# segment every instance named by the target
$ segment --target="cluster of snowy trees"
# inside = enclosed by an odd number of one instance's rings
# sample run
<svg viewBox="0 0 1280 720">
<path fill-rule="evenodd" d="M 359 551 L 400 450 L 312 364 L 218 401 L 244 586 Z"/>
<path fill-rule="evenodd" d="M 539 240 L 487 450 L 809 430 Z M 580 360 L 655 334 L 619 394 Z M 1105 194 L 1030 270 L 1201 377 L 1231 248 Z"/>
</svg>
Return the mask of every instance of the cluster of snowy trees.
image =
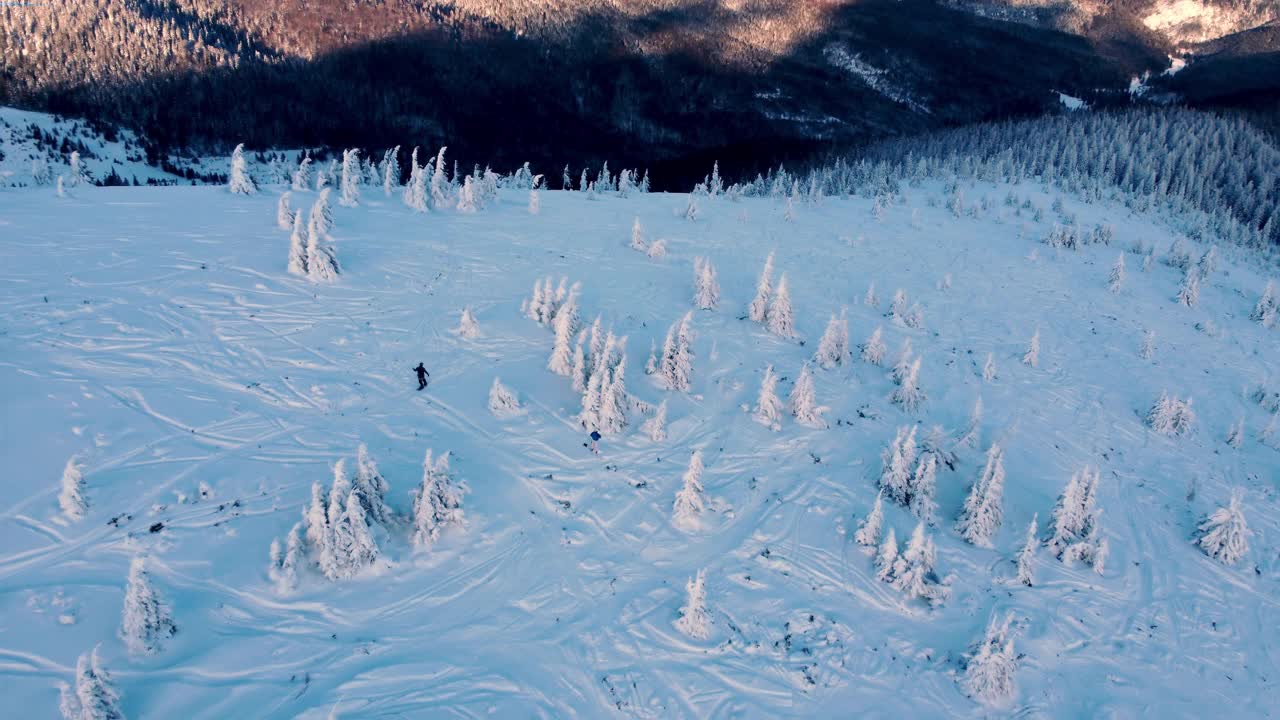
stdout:
<svg viewBox="0 0 1280 720">
<path fill-rule="evenodd" d="M 1096 505 L 1096 494 L 1100 473 L 1097 468 L 1086 467 L 1072 476 L 1052 511 L 1052 534 L 1046 544 L 1052 554 L 1067 565 L 1082 562 L 1089 565 L 1100 574 L 1104 571 L 1109 550 L 1107 540 L 1101 536 L 1099 519 L 1101 511 Z M 1024 584 L 1031 585 L 1029 559 L 1019 561 L 1020 580 L 1025 568 L 1026 574 Z"/>
<path fill-rule="evenodd" d="M 999 706 L 1011 699 L 1015 693 L 1014 675 L 1017 663 L 1017 656 L 1014 650 L 1011 629 L 1013 618 L 1011 612 L 1001 621 L 992 616 L 984 635 L 965 659 L 964 673 L 959 680 L 963 689 L 973 699 L 986 704 Z"/>
<path fill-rule="evenodd" d="M 874 548 L 874 563 L 878 579 L 889 584 L 910 598 L 920 598 L 935 606 L 943 604 L 950 596 L 951 578 L 940 578 L 935 571 L 936 557 L 936 548 L 932 537 L 927 534 L 925 520 L 918 521 L 905 548 L 900 548 L 894 528 L 890 528 L 881 540 L 884 522 L 883 491 L 878 496 L 871 512 L 860 525 L 855 535 L 856 542 L 869 548 Z"/>
<path fill-rule="evenodd" d="M 283 543 L 277 539 L 271 545 L 268 573 L 278 592 L 285 594 L 297 587 L 303 569 L 314 568 L 331 581 L 353 577 L 374 564 L 382 554 L 380 544 L 401 526 L 400 518 L 385 500 L 390 487 L 363 444 L 358 447 L 355 474 L 348 472 L 344 458 L 335 463 L 332 483 L 327 492 L 319 482 L 312 483 L 310 502 L 303 511 L 302 521 L 292 526 Z M 424 547 L 433 543 L 444 529 L 462 523 L 461 503 L 465 485 L 454 480 L 450 472 L 448 452 L 434 459 L 429 449 L 425 457 L 422 483 L 414 490 L 411 516 L 414 545 Z"/>
<path fill-rule="evenodd" d="M 307 278 L 313 282 L 325 282 L 334 280 L 342 273 L 329 233 L 333 226 L 333 214 L 330 202 L 330 188 L 325 188 L 320 191 L 305 218 L 301 209 L 294 210 L 290 207 L 291 191 L 281 194 L 277 209 L 277 224 L 282 227 L 291 226 L 289 254 L 287 268 L 290 273 Z"/>
<path fill-rule="evenodd" d="M 917 425 L 899 428 L 893 440 L 882 454 L 883 467 L 879 480 L 880 495 L 910 510 L 916 517 L 925 522 L 932 523 L 938 506 L 935 499 L 939 452 L 932 449 L 919 450 L 916 439 Z M 936 447 L 936 443 L 930 443 L 930 448 Z"/>
<path fill-rule="evenodd" d="M 1151 429 L 1160 434 L 1171 436 L 1181 436 L 1190 431 L 1195 420 L 1195 414 L 1192 408 L 1192 398 L 1182 400 L 1163 391 L 1160 397 L 1148 412 L 1146 419 Z"/>
<path fill-rule="evenodd" d="M 757 285 L 756 293 L 748 308 L 749 319 L 765 326 L 773 333 L 781 337 L 790 339 L 796 337 L 794 314 L 786 274 L 782 274 L 775 290 L 773 285 L 774 253 L 769 253 Z"/>
</svg>

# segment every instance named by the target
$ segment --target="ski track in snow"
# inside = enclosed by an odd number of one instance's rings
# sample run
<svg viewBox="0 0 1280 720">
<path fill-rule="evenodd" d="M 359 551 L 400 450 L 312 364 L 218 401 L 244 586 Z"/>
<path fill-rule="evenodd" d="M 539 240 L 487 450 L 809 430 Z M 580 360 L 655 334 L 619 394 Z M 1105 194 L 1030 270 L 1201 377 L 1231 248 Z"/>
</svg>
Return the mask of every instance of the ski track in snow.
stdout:
<svg viewBox="0 0 1280 720">
<path fill-rule="evenodd" d="M 274 229 L 274 192 L 242 199 L 215 188 L 84 189 L 67 201 L 42 191 L 0 193 L 8 240 L 0 245 L 0 382 L 5 400 L 4 458 L 22 471 L 0 485 L 0 672 L 11 704 L 33 717 L 51 716 L 79 653 L 99 642 L 131 717 L 830 717 L 860 709 L 883 715 L 984 716 L 957 688 L 958 659 L 995 611 L 1016 613 L 1020 716 L 1201 715 L 1228 706 L 1239 716 L 1268 717 L 1280 696 L 1276 624 L 1276 452 L 1255 440 L 1267 417 L 1244 390 L 1275 371 L 1276 337 L 1246 319 L 1264 279 L 1231 261 L 1205 284 L 1198 309 L 1173 304 L 1179 273 L 1128 254 L 1129 278 L 1118 298 L 1104 289 L 1109 263 L 1135 239 L 1167 247 L 1173 233 L 1161 219 L 1067 200 L 1086 228 L 1105 220 L 1117 228 L 1113 247 L 1025 256 L 1054 220 L 1037 224 L 996 203 L 983 219 L 957 218 L 924 200 L 941 189 L 929 183 L 875 221 L 867 198 L 798 206 L 794 224 L 769 200 L 704 199 L 698 223 L 676 217 L 685 199 L 664 194 L 587 202 L 581 194 L 543 193 L 541 216 L 528 216 L 522 192 L 476 214 L 412 214 L 371 187 L 359 209 L 336 208 L 335 246 L 345 274 L 337 284 L 319 287 L 284 273 L 287 234 Z M 997 439 L 1007 450 L 1006 520 L 991 551 L 961 544 L 952 520 L 981 465 L 981 451 L 963 451 L 957 470 L 939 474 L 938 570 L 955 576 L 952 601 L 935 611 L 876 580 L 869 555 L 850 538 L 873 501 L 882 448 L 905 423 L 961 429 L 977 396 L 987 405 L 982 447 Z M 466 531 L 447 534 L 431 552 L 413 552 L 400 526 L 369 576 L 333 584 L 309 574 L 294 595 L 275 595 L 265 576 L 268 543 L 296 522 L 314 481 L 329 483 L 331 464 L 365 442 L 392 485 L 392 505 L 406 514 L 425 450 L 452 451 L 455 474 L 469 485 Z M 648 403 L 670 398 L 669 440 L 654 444 L 632 427 L 589 455 L 568 381 L 544 370 L 553 337 L 517 311 L 537 277 L 582 281 L 582 314 L 628 337 L 628 390 Z M 832 427 L 814 431 L 789 421 L 776 434 L 749 418 L 765 364 L 775 364 L 784 400 L 830 314 L 847 305 L 854 346 L 883 324 L 891 360 L 907 336 L 924 359 L 925 407 L 914 417 L 889 404 L 887 371 L 860 363 L 815 374 Z M 1012 558 L 1033 511 L 1045 529 L 1057 493 L 1085 462 L 1101 467 L 1100 505 L 1112 555 L 1104 576 L 1038 554 L 1035 589 L 1011 586 Z M 692 257 L 713 260 L 724 291 L 720 310 L 695 313 L 694 391 L 666 394 L 641 372 L 648 349 L 690 307 Z M 116 635 L 129 558 L 143 553 L 180 629 L 162 654 L 129 659 Z M 1246 489 L 1254 547 L 1241 567 L 1219 567 L 1188 542 L 1197 521 L 1235 486 Z M 742 318 L 767 252 L 789 278 L 804 346 L 775 338 Z M 1197 431 L 1181 442 L 1148 433 L 1140 418 L 1162 390 L 1196 397 Z M 709 510 L 691 530 L 671 525 L 671 505 L 693 449 L 703 449 Z M 685 581 L 706 567 L 713 636 L 695 642 L 674 627 Z M 79 523 L 57 515 L 57 478 L 71 454 L 83 458 L 91 508 Z M 925 310 L 923 329 L 898 328 L 881 315 L 898 286 Z M 487 388 L 496 375 L 520 395 L 524 414 L 500 421 L 486 411 Z M 654 261 L 626 247 L 635 216 L 650 239 L 666 238 L 669 256 Z M 477 313 L 483 336 L 465 341 L 451 332 L 464 304 Z M 1250 440 L 1237 452 L 1222 443 L 1226 427 L 1244 412 Z M 886 505 L 886 521 L 904 541 L 916 522 L 906 511 Z M 1157 328 L 1159 351 L 1151 362 L 1136 354 L 1142 328 Z M 1039 368 L 1019 363 L 1037 327 L 1043 335 Z M 432 374 L 429 390 L 414 393 L 410 368 L 422 359 Z M 1000 378 L 983 384 L 979 367 L 993 351 Z M 1054 197 L 1028 185 L 1016 189 L 1047 209 Z M 1008 188 L 979 183 L 965 193 L 1001 198 Z M 1208 317 L 1224 330 L 1217 340 L 1193 328 Z M 876 310 L 860 302 L 872 280 L 883 302 Z"/>
</svg>

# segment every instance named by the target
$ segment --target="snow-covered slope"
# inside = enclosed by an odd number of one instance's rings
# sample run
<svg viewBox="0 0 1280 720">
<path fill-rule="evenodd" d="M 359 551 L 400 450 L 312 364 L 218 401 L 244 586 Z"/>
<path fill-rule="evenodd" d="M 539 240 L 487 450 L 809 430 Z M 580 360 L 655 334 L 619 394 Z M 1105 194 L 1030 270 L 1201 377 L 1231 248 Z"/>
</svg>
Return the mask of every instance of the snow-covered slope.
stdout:
<svg viewBox="0 0 1280 720">
<path fill-rule="evenodd" d="M 235 197 L 220 188 L 82 188 L 63 200 L 48 189 L 0 192 L 0 377 L 5 431 L 0 437 L 0 664 L 7 707 L 25 717 L 55 717 L 59 683 L 72 681 L 76 657 L 97 644 L 129 717 L 710 717 L 985 716 L 958 684 L 962 658 L 993 616 L 1014 613 L 1017 694 L 1007 710 L 1034 717 L 1268 715 L 1277 703 L 1277 451 L 1257 439 L 1271 416 L 1248 395 L 1276 369 L 1277 334 L 1248 319 L 1265 278 L 1227 259 L 1203 282 L 1196 308 L 1174 302 L 1183 274 L 1159 262 L 1174 236 L 1158 217 L 1064 199 L 1082 228 L 1111 224 L 1114 242 L 1070 252 L 1040 244 L 1060 215 L 1034 186 L 962 185 L 965 211 L 953 216 L 940 183 L 926 183 L 877 213 L 871 200 L 833 198 L 792 208 L 764 199 L 702 198 L 698 221 L 684 220 L 687 196 L 543 193 L 538 216 L 514 190 L 481 212 L 416 214 L 368 187 L 361 208 L 335 208 L 340 281 L 320 286 L 286 273 L 288 234 L 275 228 L 275 192 Z M 425 451 L 453 452 L 453 472 L 466 483 L 465 522 L 428 551 L 413 551 L 406 521 L 387 533 L 378 565 L 360 578 L 332 583 L 308 568 L 293 594 L 277 595 L 266 575 L 268 545 L 297 522 L 311 489 L 364 442 L 390 484 L 392 507 L 407 515 Z M 938 476 L 938 573 L 952 576 L 952 599 L 935 610 L 883 584 L 852 534 L 875 500 L 883 450 L 903 425 L 962 430 L 978 397 L 986 407 L 979 445 Z M 631 426 L 590 455 L 569 381 L 545 370 L 553 335 L 519 313 L 537 278 L 549 275 L 582 282 L 582 312 L 627 337 L 628 390 L 643 402 L 669 401 L 669 439 L 653 443 Z M 1101 469 L 1098 502 L 1111 556 L 1102 574 L 1037 553 L 1034 588 L 1014 584 L 1012 558 L 1034 513 L 1043 527 L 1068 478 L 1087 464 Z M 811 430 L 786 417 L 777 433 L 750 418 L 765 366 L 775 366 L 785 400 L 829 318 L 847 306 L 855 359 L 815 377 L 831 428 Z M 691 306 L 694 257 L 714 263 L 723 292 L 720 310 L 695 312 L 691 393 L 665 392 L 641 372 L 649 349 Z M 141 554 L 179 629 L 160 654 L 131 659 L 117 633 L 130 560 Z M 992 441 L 1005 448 L 1004 523 L 990 550 L 963 543 L 953 521 Z M 1242 488 L 1253 547 L 1242 563 L 1226 568 L 1200 553 L 1190 540 L 1199 518 Z M 858 361 L 856 345 L 882 325 L 891 360 L 907 338 L 921 357 L 925 403 L 912 415 L 891 404 L 887 370 Z M 767 254 L 789 281 L 802 343 L 780 339 L 743 317 Z M 702 450 L 709 506 L 696 530 L 672 525 L 672 503 L 693 450 Z M 1142 419 L 1162 391 L 1195 398 L 1196 424 L 1182 439 L 1153 434 Z M 686 582 L 705 569 L 711 637 L 695 641 L 675 627 Z M 60 516 L 57 480 L 70 456 L 83 463 L 89 511 L 76 523 Z M 924 310 L 921 329 L 899 327 L 883 317 L 896 288 Z M 486 407 L 494 377 L 517 392 L 525 412 L 499 420 Z M 649 240 L 666 239 L 668 255 L 654 260 L 627 247 L 635 217 Z M 463 305 L 474 310 L 483 334 L 468 340 L 452 333 Z M 916 519 L 886 502 L 886 524 L 905 540 Z M 1107 292 L 1108 268 L 1123 251 L 1129 274 L 1120 293 Z M 1247 435 L 1238 451 L 1223 442 L 1229 427 L 1243 416 Z M 431 372 L 430 388 L 416 393 L 411 368 L 421 360 Z M 1020 362 L 1037 330 L 1041 341 L 1038 368 Z M 1155 357 L 1139 356 L 1146 329 L 1155 330 Z M 1149 272 L 1131 244 L 1156 246 Z M 980 370 L 991 352 L 998 376 L 986 383 Z M 862 302 L 874 282 L 880 304 Z"/>
</svg>

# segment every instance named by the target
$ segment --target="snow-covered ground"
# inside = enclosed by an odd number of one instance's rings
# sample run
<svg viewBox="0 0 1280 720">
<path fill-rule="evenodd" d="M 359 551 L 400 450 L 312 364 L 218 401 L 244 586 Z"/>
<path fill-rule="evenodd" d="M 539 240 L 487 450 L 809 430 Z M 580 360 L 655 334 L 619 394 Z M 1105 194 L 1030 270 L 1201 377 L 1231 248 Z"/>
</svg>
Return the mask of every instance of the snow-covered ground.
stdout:
<svg viewBox="0 0 1280 720">
<path fill-rule="evenodd" d="M 1113 244 L 1060 251 L 1039 243 L 1057 220 L 1052 197 L 1029 185 L 1012 190 L 1045 211 L 1040 221 L 1003 203 L 1008 186 L 962 185 L 969 206 L 991 197 L 980 217 L 953 217 L 936 182 L 909 190 L 877 220 L 870 199 L 834 199 L 793 209 L 766 199 L 703 199 L 697 222 L 684 220 L 685 195 L 588 198 L 582 193 L 544 192 L 536 217 L 514 190 L 480 213 L 415 213 L 368 187 L 361 208 L 335 208 L 340 281 L 322 286 L 285 273 L 289 234 L 275 228 L 275 191 L 236 197 L 219 188 L 85 188 L 62 200 L 49 189 L 0 192 L 0 457 L 9 469 L 0 488 L 0 679 L 9 713 L 55 718 L 59 683 L 71 681 L 77 656 L 97 644 L 129 717 L 711 717 L 986 716 L 959 686 L 960 660 L 994 615 L 1014 613 L 1017 697 L 999 713 L 1055 717 L 1271 717 L 1280 698 L 1277 476 L 1280 453 L 1257 439 L 1270 417 L 1248 394 L 1277 370 L 1278 333 L 1248 319 L 1266 278 L 1228 260 L 1204 282 L 1195 309 L 1173 302 L 1183 274 L 1159 262 L 1174 236 L 1160 218 L 1064 199 L 1082 228 L 1112 224 Z M 379 565 L 360 578 L 332 583 L 309 569 L 294 594 L 277 595 L 266 575 L 268 545 L 297 521 L 311 490 L 363 441 L 390 482 L 392 506 L 407 515 L 425 451 L 452 452 L 454 474 L 467 483 L 466 524 L 426 552 L 411 549 L 407 524 L 389 536 Z M 904 424 L 961 431 L 977 398 L 986 404 L 980 445 L 938 476 L 938 572 L 953 576 L 951 600 L 935 610 L 882 584 L 852 533 L 874 502 L 882 451 Z M 669 439 L 653 443 L 631 426 L 589 454 L 568 380 L 545 370 L 553 335 L 519 313 L 536 280 L 546 275 L 582 282 L 582 311 L 627 336 L 628 390 L 650 404 L 669 399 Z M 1069 476 L 1089 464 L 1101 469 L 1098 503 L 1111 555 L 1102 574 L 1038 553 L 1034 588 L 1014 584 L 1012 559 L 1034 512 L 1043 527 Z M 776 367 L 784 399 L 827 322 L 847 306 L 855 360 L 816 374 L 818 401 L 831 407 L 825 431 L 785 420 L 777 433 L 755 422 L 742 406 L 754 405 L 765 366 Z M 691 307 L 694 256 L 713 262 L 724 292 L 720 310 L 696 312 L 692 392 L 667 393 L 641 372 L 651 344 Z M 141 554 L 179 629 L 160 654 L 131 658 L 117 632 L 130 560 Z M 991 441 L 1005 448 L 1004 522 L 991 550 L 964 544 L 953 522 Z M 907 337 L 921 356 L 926 401 L 914 416 L 889 403 L 888 371 L 856 360 L 857 345 L 881 325 L 892 358 Z M 1199 518 L 1225 502 L 1240 487 L 1253 536 L 1245 561 L 1228 568 L 1203 555 L 1190 541 Z M 743 317 L 768 253 L 789 282 L 803 344 L 778 338 Z M 673 526 L 671 506 L 692 451 L 702 450 L 709 507 L 697 530 Z M 1194 398 L 1195 428 L 1180 440 L 1151 433 L 1142 418 L 1162 391 Z M 711 637 L 691 640 L 675 627 L 687 580 L 705 568 Z M 58 512 L 58 478 L 70 456 L 83 462 L 89 511 L 74 523 Z M 899 328 L 883 316 L 896 288 L 924 309 L 922 329 Z M 499 420 L 485 407 L 494 376 L 518 393 L 524 413 Z M 669 255 L 655 260 L 627 247 L 635 217 L 650 240 L 665 238 Z M 470 341 L 452 333 L 463 305 L 473 308 L 483 335 Z M 886 502 L 886 524 L 905 540 L 916 519 Z M 1129 271 L 1121 293 L 1107 292 L 1108 269 L 1122 251 Z M 1145 273 L 1133 242 L 1155 244 L 1158 260 Z M 1019 362 L 1037 330 L 1042 344 L 1037 368 Z M 1247 436 L 1238 451 L 1223 440 L 1242 415 Z M 411 368 L 423 361 L 432 385 L 417 393 Z M 1143 330 L 1156 331 L 1155 357 L 1139 357 Z M 985 383 L 980 368 L 991 352 L 999 375 Z M 881 303 L 862 303 L 873 281 Z"/>
</svg>

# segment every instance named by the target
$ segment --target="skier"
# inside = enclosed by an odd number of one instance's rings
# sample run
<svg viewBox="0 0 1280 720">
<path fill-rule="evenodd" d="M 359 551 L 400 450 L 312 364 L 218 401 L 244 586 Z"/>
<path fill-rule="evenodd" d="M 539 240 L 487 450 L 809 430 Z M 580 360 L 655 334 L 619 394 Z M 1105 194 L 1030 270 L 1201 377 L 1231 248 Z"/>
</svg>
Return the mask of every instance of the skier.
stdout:
<svg viewBox="0 0 1280 720">
<path fill-rule="evenodd" d="M 600 432 L 593 430 L 590 435 L 590 450 L 595 454 L 599 455 L 598 443 L 601 438 Z"/>
<path fill-rule="evenodd" d="M 419 385 L 418 389 L 419 391 L 426 388 L 428 384 L 428 380 L 425 378 L 429 377 L 429 373 L 425 368 L 421 361 L 418 366 L 412 369 L 416 372 Z"/>
</svg>

